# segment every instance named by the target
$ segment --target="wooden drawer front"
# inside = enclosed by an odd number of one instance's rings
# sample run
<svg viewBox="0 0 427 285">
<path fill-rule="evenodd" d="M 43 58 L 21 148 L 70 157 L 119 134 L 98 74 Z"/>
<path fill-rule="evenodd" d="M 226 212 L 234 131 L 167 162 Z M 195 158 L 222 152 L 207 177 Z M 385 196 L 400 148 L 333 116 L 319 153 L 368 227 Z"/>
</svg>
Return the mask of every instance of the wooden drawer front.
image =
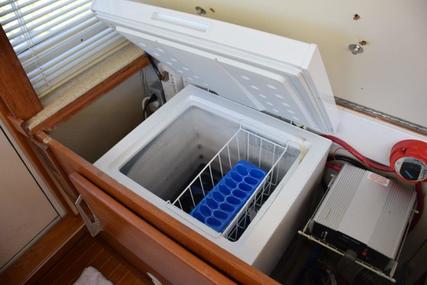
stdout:
<svg viewBox="0 0 427 285">
<path fill-rule="evenodd" d="M 172 284 L 235 284 L 234 282 L 222 274 L 169 238 L 123 206 L 88 180 L 77 173 L 70 174 L 70 179 L 91 209 L 100 221 L 102 227 L 102 231 L 106 233 L 111 237 L 119 244 L 130 251 L 153 270 L 152 274 L 156 276 L 161 281 Z"/>
</svg>

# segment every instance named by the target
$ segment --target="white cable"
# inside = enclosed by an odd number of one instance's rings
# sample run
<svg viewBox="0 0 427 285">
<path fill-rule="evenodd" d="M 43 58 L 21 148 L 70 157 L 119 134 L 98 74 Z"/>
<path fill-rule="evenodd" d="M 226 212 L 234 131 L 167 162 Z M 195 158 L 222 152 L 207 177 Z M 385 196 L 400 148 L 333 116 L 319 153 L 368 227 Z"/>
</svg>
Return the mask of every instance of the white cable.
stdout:
<svg viewBox="0 0 427 285">
<path fill-rule="evenodd" d="M 146 106 L 147 103 L 150 98 L 151 97 L 145 97 L 142 102 L 142 108 L 143 114 L 143 118 L 146 119 L 146 114 L 145 110 Z"/>
</svg>

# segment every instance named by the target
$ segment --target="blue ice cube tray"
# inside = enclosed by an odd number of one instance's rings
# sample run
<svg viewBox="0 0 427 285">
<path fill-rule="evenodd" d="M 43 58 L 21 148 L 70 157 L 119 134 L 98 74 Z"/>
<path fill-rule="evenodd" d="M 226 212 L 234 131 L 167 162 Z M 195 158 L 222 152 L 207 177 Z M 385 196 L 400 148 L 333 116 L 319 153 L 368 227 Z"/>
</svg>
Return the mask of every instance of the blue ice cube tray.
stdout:
<svg viewBox="0 0 427 285">
<path fill-rule="evenodd" d="M 239 211 L 245 204 L 253 192 L 255 191 L 266 175 L 265 171 L 245 160 L 239 160 L 233 167 L 196 206 L 189 214 L 218 232 L 223 232 Z"/>
</svg>

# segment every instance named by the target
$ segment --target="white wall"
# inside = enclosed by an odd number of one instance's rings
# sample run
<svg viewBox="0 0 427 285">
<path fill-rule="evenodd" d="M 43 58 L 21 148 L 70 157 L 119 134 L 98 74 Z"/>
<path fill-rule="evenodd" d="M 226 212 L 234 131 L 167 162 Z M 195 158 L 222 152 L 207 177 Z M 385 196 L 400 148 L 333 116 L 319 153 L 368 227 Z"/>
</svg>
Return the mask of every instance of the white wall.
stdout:
<svg viewBox="0 0 427 285">
<path fill-rule="evenodd" d="M 189 0 L 185 1 L 175 0 L 139 0 L 143 2 L 192 13 L 195 6 L 201 6 L 208 11 L 207 17 L 214 18 L 305 41 L 318 44 L 332 84 L 335 95 L 427 127 L 427 118 L 425 111 L 427 104 L 427 0 L 379 0 L 375 1 L 363 0 L 358 1 L 324 0 L 317 1 L 303 0 L 296 1 L 286 0 Z M 356 56 L 352 55 L 347 48 L 348 44 L 363 40 L 368 41 L 364 53 Z M 360 15 L 360 20 L 354 21 L 352 16 L 356 13 Z M 214 14 L 208 8 L 214 8 Z"/>
</svg>

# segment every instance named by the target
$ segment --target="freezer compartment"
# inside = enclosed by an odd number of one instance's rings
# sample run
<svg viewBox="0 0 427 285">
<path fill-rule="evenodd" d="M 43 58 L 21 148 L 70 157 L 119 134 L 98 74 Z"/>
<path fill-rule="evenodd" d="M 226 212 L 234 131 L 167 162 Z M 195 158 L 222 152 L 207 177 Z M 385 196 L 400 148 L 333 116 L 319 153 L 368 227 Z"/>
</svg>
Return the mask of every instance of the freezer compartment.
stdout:
<svg viewBox="0 0 427 285">
<path fill-rule="evenodd" d="M 314 185 L 321 174 L 331 142 L 319 136 L 288 124 L 265 114 L 189 85 L 181 91 L 98 160 L 95 165 L 123 185 L 196 232 L 250 264 L 267 273 L 273 268 L 299 227 L 306 208 L 305 204 Z M 190 214 L 192 209 L 227 172 L 231 166 L 242 160 L 247 160 L 256 166 L 261 166 L 267 177 L 260 185 L 237 213 L 227 228 L 216 231 Z"/>
<path fill-rule="evenodd" d="M 134 181 L 165 201 L 174 201 L 181 192 L 209 161 L 216 153 L 239 128 L 238 124 L 232 122 L 196 107 L 190 107 L 171 124 L 147 145 L 133 156 L 120 170 L 120 171 Z"/>
<path fill-rule="evenodd" d="M 294 162 L 298 156 L 299 150 L 290 146 L 285 142 L 275 142 L 240 126 L 239 124 L 207 111 L 196 107 L 190 107 L 162 132 L 138 152 L 120 168 L 120 172 L 163 200 L 168 202 L 179 209 L 189 214 L 238 162 L 244 160 L 249 162 L 263 170 L 266 174 L 248 199 L 232 218 L 230 223 L 220 234 L 230 241 L 237 241 L 245 231 L 259 210 L 269 198 Z M 218 221 L 220 217 L 228 214 L 227 210 L 237 202 L 231 195 L 242 195 L 241 190 L 246 188 L 252 182 L 250 177 L 243 177 L 248 174 L 242 173 L 243 176 L 222 181 L 228 185 L 210 201 L 210 217 L 204 222 L 200 217 L 198 220 L 207 224 Z M 183 215 L 193 223 L 204 229 L 204 227 L 189 215 Z"/>
</svg>

